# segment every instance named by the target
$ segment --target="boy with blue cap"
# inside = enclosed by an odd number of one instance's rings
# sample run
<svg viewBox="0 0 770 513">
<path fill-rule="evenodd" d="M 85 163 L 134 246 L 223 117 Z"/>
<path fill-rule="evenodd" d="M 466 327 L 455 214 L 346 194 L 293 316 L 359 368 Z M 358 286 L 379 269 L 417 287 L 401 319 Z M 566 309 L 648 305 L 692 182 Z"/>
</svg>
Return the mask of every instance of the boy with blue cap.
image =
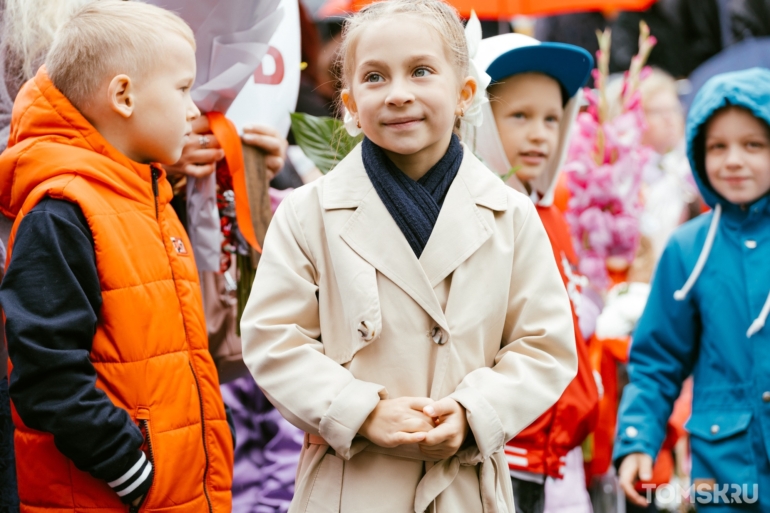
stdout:
<svg viewBox="0 0 770 513">
<path fill-rule="evenodd" d="M 702 196 L 713 210 L 683 225 L 671 238 L 658 265 L 646 309 L 635 332 L 629 366 L 629 385 L 625 388 L 619 412 L 618 430 L 613 459 L 620 464 L 620 483 L 629 499 L 643 507 L 648 502 L 635 481 L 649 479 L 653 459 L 666 435 L 666 423 L 684 380 L 691 374 L 694 380 L 692 414 L 686 426 L 691 436 L 693 486 L 690 499 L 703 511 L 770 511 L 770 327 L 765 325 L 770 309 L 770 201 L 770 70 L 756 68 L 713 77 L 697 94 L 689 114 L 686 133 L 689 159 Z"/>
<path fill-rule="evenodd" d="M 580 445 L 595 426 L 598 413 L 598 391 L 588 360 L 586 339 L 590 336 L 598 309 L 581 291 L 587 280 L 577 273 L 577 262 L 568 227 L 561 212 L 553 204 L 554 192 L 567 151 L 569 134 L 579 109 L 581 90 L 593 66 L 593 59 L 588 52 L 576 46 L 557 43 L 543 43 L 521 34 L 506 34 L 482 40 L 474 60 L 478 69 L 485 71 L 493 79 L 488 89 L 490 103 L 483 105 L 484 121 L 468 142 L 475 145 L 476 154 L 499 176 L 509 176 L 508 184 L 531 198 L 547 231 L 557 263 L 571 300 L 579 362 L 578 374 L 554 406 L 507 444 L 506 451 L 513 487 L 517 513 L 539 513 L 545 510 L 546 478 L 551 477 L 561 481 L 569 492 L 556 499 L 570 504 L 554 504 L 549 493 L 549 507 L 569 507 L 571 511 L 590 511 L 583 474 Z"/>
</svg>

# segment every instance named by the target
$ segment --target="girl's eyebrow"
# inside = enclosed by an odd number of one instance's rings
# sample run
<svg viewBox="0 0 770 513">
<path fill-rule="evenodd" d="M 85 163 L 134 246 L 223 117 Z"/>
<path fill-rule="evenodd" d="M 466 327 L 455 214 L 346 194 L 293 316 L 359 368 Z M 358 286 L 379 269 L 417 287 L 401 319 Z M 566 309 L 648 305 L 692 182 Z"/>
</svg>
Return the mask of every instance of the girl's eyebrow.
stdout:
<svg viewBox="0 0 770 513">
<path fill-rule="evenodd" d="M 387 68 L 388 66 L 385 62 L 380 60 L 374 59 L 370 59 L 363 62 L 358 66 L 361 68 L 367 67 L 378 68 Z M 421 61 L 429 61 L 436 60 L 436 56 L 429 54 L 419 54 L 421 55 L 410 56 L 407 62 L 410 64 Z"/>
<path fill-rule="evenodd" d="M 383 61 L 375 59 L 370 59 L 361 63 L 359 66 L 360 69 L 369 68 L 373 68 L 377 69 L 388 68 L 388 64 Z M 410 57 L 407 61 L 408 65 L 412 65 L 417 62 L 431 61 L 435 61 L 437 59 L 435 55 L 427 54 L 421 54 Z"/>
<path fill-rule="evenodd" d="M 420 55 L 416 55 L 409 58 L 408 62 L 411 64 L 418 61 L 429 61 L 436 60 L 436 56 L 435 55 L 427 54 L 422 54 Z"/>
<path fill-rule="evenodd" d="M 360 64 L 360 68 L 368 67 L 371 68 L 386 68 L 387 64 L 383 61 L 374 59 L 369 59 Z"/>
</svg>

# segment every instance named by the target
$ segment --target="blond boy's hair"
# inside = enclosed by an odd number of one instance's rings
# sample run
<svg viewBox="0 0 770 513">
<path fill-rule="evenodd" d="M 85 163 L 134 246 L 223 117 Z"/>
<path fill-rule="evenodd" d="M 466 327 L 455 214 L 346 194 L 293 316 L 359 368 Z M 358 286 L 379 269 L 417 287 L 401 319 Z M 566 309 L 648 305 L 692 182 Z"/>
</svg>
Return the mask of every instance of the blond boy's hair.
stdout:
<svg viewBox="0 0 770 513">
<path fill-rule="evenodd" d="M 441 0 L 382 0 L 369 5 L 356 14 L 346 20 L 343 27 L 343 38 L 339 53 L 339 57 L 341 61 L 342 81 L 344 87 L 350 87 L 355 64 L 355 45 L 367 26 L 386 17 L 392 17 L 402 15 L 409 15 L 414 16 L 435 30 L 443 40 L 450 62 L 453 66 L 460 80 L 468 75 L 469 65 L 468 49 L 463 26 L 457 10 Z"/>
<path fill-rule="evenodd" d="M 45 61 L 48 74 L 55 86 L 77 107 L 85 106 L 107 78 L 124 73 L 136 79 L 152 71 L 170 34 L 179 35 L 195 49 L 194 36 L 189 26 L 177 15 L 164 9 L 140 2 L 117 0 L 100 0 L 89 4 L 77 12 L 60 29 L 56 35 Z"/>
</svg>

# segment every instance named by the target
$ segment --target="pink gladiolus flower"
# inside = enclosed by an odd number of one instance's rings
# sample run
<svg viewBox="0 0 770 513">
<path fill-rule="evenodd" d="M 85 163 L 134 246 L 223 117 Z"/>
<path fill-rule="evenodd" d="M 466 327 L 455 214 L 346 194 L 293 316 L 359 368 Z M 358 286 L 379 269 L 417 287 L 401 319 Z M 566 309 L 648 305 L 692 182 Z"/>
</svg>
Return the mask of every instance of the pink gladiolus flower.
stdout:
<svg viewBox="0 0 770 513">
<path fill-rule="evenodd" d="M 629 261 L 633 260 L 640 238 L 639 225 L 641 176 L 646 163 L 650 156 L 650 151 L 641 145 L 641 138 L 646 127 L 639 92 L 635 92 L 630 98 L 622 114 L 600 125 L 598 113 L 599 99 L 593 91 L 587 90 L 585 97 L 589 104 L 588 108 L 577 117 L 568 152 L 568 161 L 564 167 L 571 196 L 565 216 L 572 232 L 575 247 L 580 260 L 579 269 L 595 286 L 604 287 L 608 282 L 606 258 L 610 256 L 621 256 Z M 597 135 L 601 129 L 604 135 L 601 165 L 596 162 L 598 143 Z"/>
<path fill-rule="evenodd" d="M 579 272 L 590 279 L 597 286 L 602 288 L 606 287 L 607 281 L 607 274 L 605 260 L 606 259 L 593 255 L 582 254 L 578 267 Z"/>
</svg>

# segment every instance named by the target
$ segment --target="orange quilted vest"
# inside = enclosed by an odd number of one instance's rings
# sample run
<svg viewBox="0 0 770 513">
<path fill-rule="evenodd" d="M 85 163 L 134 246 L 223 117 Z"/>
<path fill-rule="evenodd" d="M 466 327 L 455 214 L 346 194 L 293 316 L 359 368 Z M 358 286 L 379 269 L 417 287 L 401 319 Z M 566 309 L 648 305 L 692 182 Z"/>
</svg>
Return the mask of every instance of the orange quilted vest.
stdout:
<svg viewBox="0 0 770 513">
<path fill-rule="evenodd" d="M 197 272 L 187 235 L 169 203 L 173 194 L 163 172 L 133 162 L 113 148 L 52 84 L 43 68 L 34 79 L 25 85 L 15 102 L 8 149 L 0 158 L 0 211 L 16 219 L 9 244 L 9 262 L 15 233 L 21 218 L 46 196 L 79 204 L 93 235 L 103 303 L 90 355 L 98 376 L 96 386 L 104 390 L 116 406 L 126 409 L 145 434 L 144 449 L 155 467 L 155 478 L 141 511 L 188 512 L 230 512 L 233 450 L 215 367 L 209 352 Z M 22 512 L 77 511 L 124 512 L 128 509 L 107 484 L 79 470 L 55 448 L 52 435 L 27 428 L 14 411 L 17 472 Z"/>
</svg>

